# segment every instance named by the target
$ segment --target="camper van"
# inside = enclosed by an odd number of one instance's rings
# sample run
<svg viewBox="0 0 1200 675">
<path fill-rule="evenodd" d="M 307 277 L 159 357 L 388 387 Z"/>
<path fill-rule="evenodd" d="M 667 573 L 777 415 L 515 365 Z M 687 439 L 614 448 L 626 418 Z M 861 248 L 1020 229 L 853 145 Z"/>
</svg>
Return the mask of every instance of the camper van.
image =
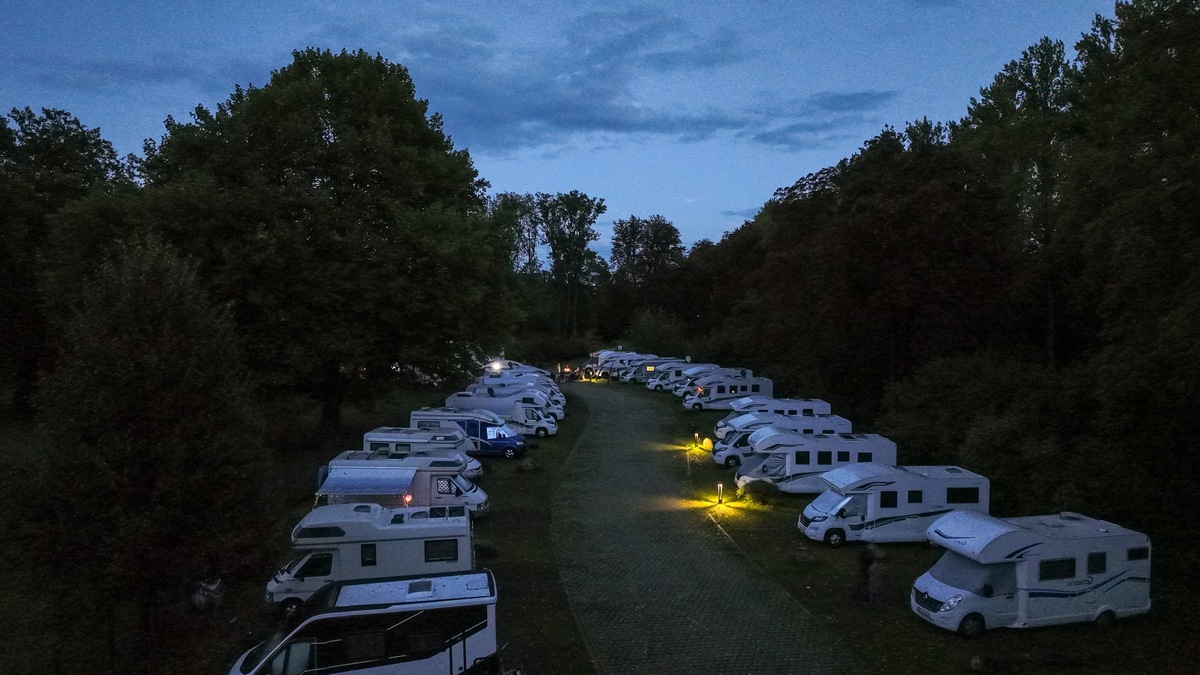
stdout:
<svg viewBox="0 0 1200 675">
<path fill-rule="evenodd" d="M 760 394 L 770 396 L 773 392 L 773 380 L 764 377 L 715 375 L 697 379 L 694 392 L 684 395 L 683 408 L 692 410 L 715 409 L 730 409 L 732 402 L 748 395 Z"/>
<path fill-rule="evenodd" d="M 566 414 L 563 406 L 553 401 L 552 397 L 547 393 L 531 387 L 497 387 L 472 384 L 463 391 L 454 394 L 455 400 L 461 397 L 492 398 L 508 399 L 512 401 L 530 405 L 539 409 L 547 416 L 557 421 L 561 421 Z M 458 403 L 454 403 L 459 407 L 466 407 Z"/>
<path fill-rule="evenodd" d="M 469 409 L 488 410 L 504 418 L 520 433 L 544 437 L 556 434 L 558 430 L 558 425 L 555 419 L 546 413 L 542 406 L 523 401 L 518 398 L 493 396 L 477 396 L 470 392 L 457 392 L 447 397 L 445 406 Z"/>
<path fill-rule="evenodd" d="M 756 454 L 749 440 L 754 432 L 764 427 L 774 427 L 778 429 L 795 431 L 807 435 L 819 434 L 832 435 L 852 432 L 852 426 L 849 420 L 836 415 L 829 414 L 805 416 L 791 416 L 765 412 L 747 413 L 734 419 L 731 425 L 725 426 L 726 432 L 723 438 L 714 443 L 711 454 L 713 462 L 731 468 L 753 458 Z"/>
<path fill-rule="evenodd" d="M 756 455 L 741 465 L 735 476 L 736 485 L 742 490 L 753 481 L 766 481 L 772 483 L 782 492 L 795 493 L 821 493 L 827 486 L 820 475 L 842 465 L 874 461 L 886 465 L 896 465 L 896 446 L 894 442 L 877 434 L 847 433 L 830 435 L 820 434 L 810 435 L 773 427 L 766 427 L 753 432 L 749 441 Z"/>
<path fill-rule="evenodd" d="M 266 603 L 280 607 L 285 614 L 290 614 L 305 600 L 326 583 L 350 579 L 466 571 L 473 568 L 473 558 L 470 521 L 463 506 L 447 507 L 387 508 L 377 504 L 339 504 L 318 507 L 304 516 L 291 532 L 293 558 L 276 573 L 266 585 Z"/>
<path fill-rule="evenodd" d="M 510 359 L 496 358 L 488 361 L 484 367 L 484 372 L 489 373 L 530 373 L 540 375 L 547 377 L 553 377 L 550 371 Z"/>
<path fill-rule="evenodd" d="M 714 432 L 718 439 L 722 439 L 733 420 L 745 414 L 752 413 L 770 413 L 795 417 L 795 416 L 831 415 L 831 404 L 819 399 L 801 398 L 775 398 L 767 396 L 750 396 L 735 400 L 730 405 L 731 412 L 717 422 Z"/>
<path fill-rule="evenodd" d="M 630 383 L 643 384 L 658 373 L 658 369 L 662 366 L 673 363 L 686 363 L 677 357 L 657 357 L 642 361 L 624 370 L 619 377 L 619 380 L 624 383 Z"/>
<path fill-rule="evenodd" d="M 614 354 L 600 361 L 596 371 L 596 376 L 602 378 L 617 378 L 629 366 L 651 358 L 656 358 L 656 355 L 650 354 L 643 354 L 635 352 L 627 352 Z"/>
<path fill-rule="evenodd" d="M 483 466 L 479 461 L 466 455 L 475 447 L 460 429 L 438 429 L 434 430 L 398 427 L 380 427 L 365 433 L 363 439 L 363 449 L 365 453 L 379 453 L 391 459 L 397 459 L 413 455 L 443 456 L 460 460 L 465 466 L 461 474 L 474 481 L 483 475 Z"/>
<path fill-rule="evenodd" d="M 682 372 L 693 365 L 686 361 L 676 361 L 658 365 L 652 374 L 648 374 L 645 386 L 648 390 L 659 391 L 673 387 L 672 380 L 682 377 Z"/>
<path fill-rule="evenodd" d="M 327 504 L 375 503 L 390 507 L 411 506 L 465 506 L 473 517 L 485 514 L 489 507 L 488 495 L 460 473 L 465 465 L 460 460 L 426 456 L 410 456 L 400 459 L 390 459 L 378 453 L 364 453 L 360 451 L 349 451 L 340 454 L 319 470 L 317 498 Z"/>
<path fill-rule="evenodd" d="M 240 656 L 231 669 L 229 675 L 273 675 L 326 672 L 410 675 L 485 673 L 499 672 L 496 626 L 496 584 L 490 571 L 353 580 L 327 584 L 281 624 L 275 634 Z"/>
<path fill-rule="evenodd" d="M 1151 548 L 1148 536 L 1105 521 L 1071 512 L 1003 519 L 968 511 L 954 511 L 938 519 L 928 527 L 925 538 L 947 550 L 934 566 L 915 581 L 910 597 L 910 609 L 923 619 L 939 627 L 973 637 L 997 626 L 1019 628 L 1078 622 L 1106 624 L 1115 619 L 1147 613 L 1150 609 Z"/>
<path fill-rule="evenodd" d="M 708 375 L 728 374 L 733 375 L 743 373 L 743 369 L 723 368 L 716 366 L 703 364 L 685 369 L 682 377 L 672 381 L 670 385 L 672 394 L 679 398 L 683 397 L 693 389 L 697 380 Z M 752 371 L 744 370 L 744 376 L 752 376 Z"/>
<path fill-rule="evenodd" d="M 500 456 L 512 459 L 523 455 L 527 449 L 525 437 L 514 430 L 503 418 L 492 412 L 484 410 L 475 410 L 447 407 L 426 407 L 410 412 L 410 426 L 420 429 L 457 428 L 462 430 L 474 447 L 474 454 Z"/>
<path fill-rule="evenodd" d="M 515 391 L 526 389 L 537 391 L 545 395 L 551 402 L 560 406 L 565 406 L 566 400 L 557 384 L 541 378 L 509 377 L 503 375 L 499 376 L 484 376 L 467 385 L 466 391 L 486 391 L 490 388 L 498 392 Z"/>
<path fill-rule="evenodd" d="M 967 510 L 987 514 L 989 507 L 989 482 L 987 478 L 956 466 L 891 466 L 875 463 L 846 464 L 820 476 L 829 487 L 804 509 L 799 518 L 798 527 L 807 537 L 836 547 L 847 541 L 890 542 L 916 542 L 925 540 L 926 530 L 931 523 L 952 510 Z"/>
</svg>

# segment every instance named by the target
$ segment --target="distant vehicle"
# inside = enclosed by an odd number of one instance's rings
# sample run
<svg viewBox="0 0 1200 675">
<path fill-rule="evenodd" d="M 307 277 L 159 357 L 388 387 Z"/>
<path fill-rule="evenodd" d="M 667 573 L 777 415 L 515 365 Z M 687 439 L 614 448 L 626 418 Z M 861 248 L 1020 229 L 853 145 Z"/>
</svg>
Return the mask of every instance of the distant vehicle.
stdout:
<svg viewBox="0 0 1200 675">
<path fill-rule="evenodd" d="M 874 463 L 846 464 L 821 475 L 828 488 L 804 509 L 798 521 L 798 528 L 811 539 L 824 542 L 836 547 L 847 541 L 888 542 L 924 542 L 927 526 L 951 510 L 968 510 L 987 514 L 989 508 L 990 484 L 987 478 L 956 466 L 890 466 Z"/>
<path fill-rule="evenodd" d="M 409 456 L 402 459 L 391 459 L 379 454 L 369 454 L 362 451 L 349 451 L 340 454 L 319 471 L 317 497 L 329 504 L 362 503 L 375 503 L 390 507 L 407 506 L 465 506 L 472 515 L 482 515 L 489 509 L 488 495 L 461 474 L 466 465 L 461 460 L 426 456 Z"/>
<path fill-rule="evenodd" d="M 896 443 L 878 434 L 846 433 L 831 435 L 809 435 L 771 427 L 765 427 L 754 432 L 749 439 L 756 457 L 743 463 L 734 476 L 737 486 L 744 490 L 751 482 L 762 481 L 773 483 L 781 492 L 796 493 L 820 493 L 827 487 L 820 474 L 846 464 L 869 462 L 891 465 L 896 464 Z"/>
<path fill-rule="evenodd" d="M 784 415 L 767 412 L 753 412 L 741 415 L 733 420 L 725 427 L 726 433 L 723 438 L 714 443 L 711 454 L 712 459 L 715 463 L 728 467 L 735 467 L 755 457 L 755 452 L 750 440 L 754 432 L 762 428 L 768 427 L 810 435 L 820 434 L 828 436 L 852 432 L 852 426 L 849 420 L 836 415 L 828 414 L 805 416 L 796 416 Z"/>
<path fill-rule="evenodd" d="M 466 391 L 485 391 L 492 389 L 499 391 L 529 389 L 541 392 L 553 403 L 561 407 L 565 406 L 567 400 L 556 383 L 548 381 L 542 377 L 531 378 L 525 377 L 509 377 L 502 375 L 498 376 L 481 376 L 474 382 L 467 385 Z"/>
<path fill-rule="evenodd" d="M 937 520 L 927 528 L 927 540 L 947 550 L 933 567 L 915 581 L 910 597 L 910 607 L 919 617 L 937 626 L 973 637 L 990 628 L 1005 627 L 1019 628 L 1078 622 L 1106 624 L 1118 618 L 1144 614 L 1150 610 L 1151 546 L 1147 535 L 1101 520 L 1070 512 L 1058 514 L 1001 519 L 975 512 L 954 511 Z"/>
<path fill-rule="evenodd" d="M 732 371 L 734 369 L 723 369 L 715 364 L 691 364 L 689 367 L 683 370 L 681 376 L 669 378 L 665 384 L 667 389 L 671 391 L 674 395 L 681 398 L 686 392 L 687 388 L 693 385 L 695 380 L 707 374 L 714 374 L 726 370 Z"/>
<path fill-rule="evenodd" d="M 733 402 L 748 395 L 763 395 L 770 396 L 773 392 L 773 381 L 765 377 L 718 375 L 711 375 L 697 379 L 694 391 L 684 396 L 683 407 L 691 410 L 714 409 L 730 409 Z"/>
<path fill-rule="evenodd" d="M 467 386 L 465 390 L 452 395 L 458 397 L 467 395 L 477 397 L 508 398 L 537 407 L 545 414 L 553 418 L 557 421 L 561 421 L 565 415 L 565 410 L 562 404 L 558 403 L 550 394 L 529 384 L 529 386 L 516 385 L 512 386 L 492 386 L 475 383 Z M 465 407 L 455 403 L 456 407 Z"/>
<path fill-rule="evenodd" d="M 410 426 L 421 429 L 460 428 L 475 447 L 475 454 L 481 455 L 502 456 L 510 459 L 523 455 L 527 450 L 526 438 L 515 431 L 507 421 L 491 411 L 446 407 L 426 407 L 410 412 Z"/>
<path fill-rule="evenodd" d="M 518 397 L 505 397 L 485 394 L 479 397 L 473 392 L 457 392 L 447 397 L 445 406 L 450 407 L 491 411 L 504 418 L 514 428 L 521 433 L 543 437 L 556 434 L 558 430 L 558 422 L 539 405 L 522 400 Z"/>
<path fill-rule="evenodd" d="M 660 366 L 672 363 L 686 363 L 677 357 L 655 357 L 657 358 L 648 359 L 624 369 L 619 377 L 620 382 L 643 384 L 656 374 Z"/>
<path fill-rule="evenodd" d="M 683 376 L 683 371 L 692 366 L 691 362 L 683 361 L 676 361 L 657 365 L 653 374 L 648 373 L 645 386 L 648 390 L 657 391 L 669 390 L 673 388 L 675 381 Z"/>
<path fill-rule="evenodd" d="M 326 584 L 284 622 L 273 636 L 243 654 L 231 668 L 230 675 L 276 675 L 310 673 L 383 673 L 405 675 L 488 673 L 499 672 L 496 626 L 496 584 L 490 571 L 356 580 Z"/>
<path fill-rule="evenodd" d="M 750 396 L 736 399 L 730 404 L 731 412 L 717 422 L 714 432 L 718 439 L 724 438 L 727 429 L 733 420 L 744 414 L 759 412 L 790 416 L 810 416 L 831 414 L 831 407 L 829 403 L 819 399 L 803 398 L 775 398 L 768 396 Z"/>
<path fill-rule="evenodd" d="M 365 453 L 381 453 L 392 459 L 398 459 L 413 455 L 443 456 L 461 461 L 466 467 L 461 473 L 471 480 L 479 479 L 483 473 L 482 464 L 477 460 L 466 455 L 475 448 L 461 429 L 441 429 L 433 430 L 404 427 L 379 427 L 364 434 L 363 449 Z"/>
<path fill-rule="evenodd" d="M 266 602 L 280 607 L 285 614 L 290 614 L 305 600 L 327 583 L 351 579 L 467 571 L 473 568 L 471 525 L 464 507 L 387 508 L 377 504 L 340 504 L 321 506 L 305 515 L 292 531 L 293 558 L 271 578 L 266 587 Z"/>
</svg>

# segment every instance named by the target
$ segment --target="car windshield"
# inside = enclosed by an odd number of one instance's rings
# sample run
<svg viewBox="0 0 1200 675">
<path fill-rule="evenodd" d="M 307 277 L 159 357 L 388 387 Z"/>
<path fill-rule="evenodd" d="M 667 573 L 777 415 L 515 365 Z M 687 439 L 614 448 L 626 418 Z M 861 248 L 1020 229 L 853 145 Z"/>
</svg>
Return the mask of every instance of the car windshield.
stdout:
<svg viewBox="0 0 1200 675">
<path fill-rule="evenodd" d="M 810 503 L 814 509 L 823 513 L 833 513 L 838 503 L 844 498 L 833 490 L 826 490 Z"/>
<path fill-rule="evenodd" d="M 1013 563 L 982 564 L 952 551 L 947 551 L 928 572 L 932 577 L 945 585 L 981 595 L 985 585 L 990 585 L 995 593 L 1009 593 L 1015 586 L 1015 567 Z"/>
</svg>

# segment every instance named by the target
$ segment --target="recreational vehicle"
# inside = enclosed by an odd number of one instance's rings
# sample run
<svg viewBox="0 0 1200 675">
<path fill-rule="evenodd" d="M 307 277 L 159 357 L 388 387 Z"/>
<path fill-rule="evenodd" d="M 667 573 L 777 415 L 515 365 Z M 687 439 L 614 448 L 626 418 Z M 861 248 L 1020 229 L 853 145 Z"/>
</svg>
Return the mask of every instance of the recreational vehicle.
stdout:
<svg viewBox="0 0 1200 675">
<path fill-rule="evenodd" d="M 560 406 L 565 406 L 566 400 L 558 385 L 543 378 L 516 378 L 501 376 L 483 376 L 467 386 L 466 391 L 485 391 L 490 388 L 499 392 L 508 391 L 518 391 L 524 389 L 537 391 L 545 395 L 551 402 Z"/>
<path fill-rule="evenodd" d="M 754 481 L 768 481 L 786 493 L 820 493 L 827 487 L 820 475 L 844 464 L 874 462 L 890 465 L 896 464 L 896 446 L 894 442 L 877 434 L 847 433 L 828 435 L 820 434 L 808 435 L 773 427 L 766 427 L 753 432 L 749 441 L 756 455 L 741 465 L 735 476 L 737 486 L 742 489 Z"/>
<path fill-rule="evenodd" d="M 273 675 L 326 672 L 419 675 L 435 673 L 470 674 L 499 672 L 496 626 L 496 585 L 491 572 L 484 570 L 476 572 L 354 580 L 327 584 L 281 624 L 275 634 L 242 655 L 231 668 L 230 675 Z"/>
<path fill-rule="evenodd" d="M 987 514 L 989 507 L 989 482 L 987 478 L 955 466 L 891 466 L 875 463 L 846 464 L 821 475 L 828 488 L 804 509 L 798 520 L 798 528 L 811 539 L 825 542 L 835 547 L 847 541 L 888 542 L 913 542 L 925 540 L 926 530 L 931 523 L 952 510 L 967 510 Z"/>
<path fill-rule="evenodd" d="M 926 538 L 947 550 L 934 566 L 915 581 L 910 597 L 910 607 L 919 617 L 939 627 L 974 637 L 989 628 L 1006 627 L 1016 628 L 1089 621 L 1104 625 L 1115 619 L 1146 613 L 1150 610 L 1151 546 L 1147 535 L 1105 521 L 1071 512 L 1003 519 L 968 511 L 954 511 L 937 520 L 927 528 Z"/>
<path fill-rule="evenodd" d="M 767 396 L 750 396 L 737 399 L 731 403 L 731 411 L 717 423 L 714 431 L 718 439 L 724 438 L 726 430 L 734 419 L 744 414 L 759 412 L 790 416 L 801 416 L 828 415 L 832 413 L 830 404 L 820 399 L 798 398 L 775 398 Z"/>
<path fill-rule="evenodd" d="M 464 507 L 387 508 L 377 504 L 339 504 L 318 507 L 304 516 L 291 532 L 293 558 L 273 576 L 266 586 L 266 602 L 281 608 L 284 614 L 291 614 L 301 603 L 326 583 L 351 579 L 467 571 L 473 568 L 470 521 Z"/>
<path fill-rule="evenodd" d="M 506 419 L 518 432 L 544 437 L 558 433 L 558 425 L 554 418 L 546 414 L 542 407 L 510 397 L 484 396 L 476 396 L 468 392 L 458 392 L 446 398 L 446 406 L 468 409 L 488 410 Z"/>
<path fill-rule="evenodd" d="M 693 365 L 686 361 L 674 361 L 658 365 L 652 375 L 648 375 L 645 385 L 647 389 L 654 391 L 660 391 L 671 388 L 673 380 L 682 376 L 682 372 Z"/>
<path fill-rule="evenodd" d="M 676 357 L 655 357 L 657 358 L 648 359 L 637 364 L 625 369 L 619 377 L 620 382 L 630 383 L 643 384 L 656 374 L 660 366 L 662 366 L 673 363 L 686 363 Z"/>
<path fill-rule="evenodd" d="M 756 456 L 750 440 L 754 432 L 764 427 L 774 427 L 778 429 L 795 431 L 807 435 L 814 434 L 833 435 L 852 432 L 851 422 L 837 415 L 827 414 L 807 416 L 791 416 L 765 412 L 746 413 L 734 419 L 732 424 L 725 427 L 726 434 L 712 446 L 712 459 L 715 463 L 728 467 L 734 467 Z"/>
<path fill-rule="evenodd" d="M 694 389 L 696 381 L 706 376 L 726 374 L 730 375 L 748 377 L 754 374 L 750 370 L 735 368 L 724 368 L 708 365 L 702 365 L 689 368 L 684 371 L 684 376 L 673 382 L 671 389 L 674 396 L 681 398 Z"/>
<path fill-rule="evenodd" d="M 425 407 L 410 413 L 410 426 L 420 429 L 457 428 L 462 430 L 474 447 L 474 454 L 501 456 L 511 459 L 523 455 L 527 448 L 525 437 L 517 432 L 500 416 L 490 411 L 465 409 L 448 407 Z"/>
<path fill-rule="evenodd" d="M 467 455 L 474 447 L 461 429 L 438 429 L 434 430 L 399 427 L 380 427 L 364 433 L 363 450 L 367 453 L 380 453 L 392 459 L 397 459 L 413 455 L 442 456 L 459 460 L 464 463 L 463 475 L 472 480 L 480 478 L 483 473 L 483 466 L 479 461 Z"/>
<path fill-rule="evenodd" d="M 559 422 L 565 415 L 563 406 L 554 401 L 548 394 L 535 388 L 523 387 L 482 387 L 478 385 L 468 385 L 468 389 L 451 395 L 456 400 L 465 397 L 506 399 L 536 407 L 549 417 Z M 457 407 L 469 407 L 454 402 Z"/>
<path fill-rule="evenodd" d="M 748 395 L 763 395 L 770 396 L 773 392 L 773 381 L 766 377 L 714 375 L 697 379 L 694 391 L 684 396 L 683 408 L 692 410 L 715 409 L 730 409 L 733 401 Z"/>
<path fill-rule="evenodd" d="M 317 500 L 329 504 L 362 503 L 375 503 L 390 507 L 409 506 L 465 506 L 473 517 L 484 514 L 489 506 L 487 493 L 460 474 L 465 465 L 461 461 L 427 456 L 411 456 L 400 459 L 390 459 L 381 454 L 358 451 L 348 451 L 337 456 L 318 472 Z"/>
</svg>

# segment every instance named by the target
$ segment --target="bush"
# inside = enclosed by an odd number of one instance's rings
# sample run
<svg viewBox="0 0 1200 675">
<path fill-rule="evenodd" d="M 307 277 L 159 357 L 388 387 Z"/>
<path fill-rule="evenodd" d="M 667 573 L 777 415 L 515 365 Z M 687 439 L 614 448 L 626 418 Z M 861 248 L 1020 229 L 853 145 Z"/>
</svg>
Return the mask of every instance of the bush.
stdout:
<svg viewBox="0 0 1200 675">
<path fill-rule="evenodd" d="M 753 481 L 740 490 L 740 495 L 747 500 L 766 506 L 772 505 L 778 501 L 781 495 L 779 488 L 772 483 L 765 481 Z"/>
</svg>

